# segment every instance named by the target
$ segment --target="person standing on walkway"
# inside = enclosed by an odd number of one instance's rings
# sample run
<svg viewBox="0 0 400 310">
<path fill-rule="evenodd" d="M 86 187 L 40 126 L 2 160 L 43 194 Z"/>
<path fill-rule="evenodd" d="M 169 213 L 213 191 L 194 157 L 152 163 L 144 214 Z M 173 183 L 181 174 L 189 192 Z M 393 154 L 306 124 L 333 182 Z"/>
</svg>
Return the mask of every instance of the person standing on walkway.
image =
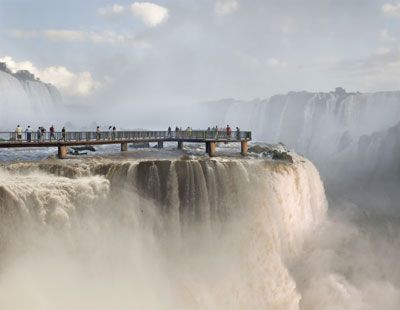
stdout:
<svg viewBox="0 0 400 310">
<path fill-rule="evenodd" d="M 186 130 L 187 136 L 191 138 L 192 134 L 192 129 L 189 125 Z"/>
<path fill-rule="evenodd" d="M 218 126 L 217 124 L 214 128 L 215 139 L 219 138 L 218 137 Z"/>
<path fill-rule="evenodd" d="M 101 135 L 100 132 L 100 128 L 101 127 L 97 126 L 96 131 L 96 139 L 99 140 L 100 140 Z"/>
<path fill-rule="evenodd" d="M 18 141 L 22 140 L 22 127 L 21 129 L 20 125 L 17 125 L 16 129 L 15 130 L 16 136 L 16 140 L 20 140 Z"/>
<path fill-rule="evenodd" d="M 113 126 L 112 131 L 112 139 L 115 140 L 116 138 L 116 128 L 117 127 Z"/>
<path fill-rule="evenodd" d="M 62 134 L 62 140 L 64 140 L 65 142 L 66 138 L 66 131 L 65 127 L 63 127 L 61 132 Z"/>
<path fill-rule="evenodd" d="M 240 128 L 238 127 L 236 127 L 236 139 L 239 140 L 241 139 L 241 135 Z"/>
<path fill-rule="evenodd" d="M 41 138 L 43 142 L 45 139 L 45 134 L 46 132 L 44 127 L 40 127 L 41 133 Z"/>
<path fill-rule="evenodd" d="M 229 125 L 227 125 L 226 130 L 226 134 L 228 139 L 230 139 L 231 138 L 232 130 Z"/>
<path fill-rule="evenodd" d="M 168 137 L 171 138 L 172 131 L 170 125 L 168 128 Z"/>
<path fill-rule="evenodd" d="M 28 124 L 28 126 L 26 130 L 25 129 L 27 142 L 31 142 L 32 140 L 32 130 Z"/>
<path fill-rule="evenodd" d="M 50 128 L 50 142 L 51 142 L 53 138 L 55 141 L 55 129 L 53 124 Z"/>
<path fill-rule="evenodd" d="M 37 141 L 40 142 L 41 140 L 41 127 L 39 126 L 36 132 L 37 134 Z"/>
</svg>

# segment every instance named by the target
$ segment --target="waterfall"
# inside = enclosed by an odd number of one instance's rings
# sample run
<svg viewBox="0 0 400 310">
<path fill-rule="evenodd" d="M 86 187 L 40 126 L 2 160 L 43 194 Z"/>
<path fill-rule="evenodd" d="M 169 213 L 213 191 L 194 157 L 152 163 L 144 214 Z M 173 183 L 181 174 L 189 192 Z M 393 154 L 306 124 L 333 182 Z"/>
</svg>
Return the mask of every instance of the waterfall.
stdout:
<svg viewBox="0 0 400 310">
<path fill-rule="evenodd" d="M 13 128 L 17 125 L 13 123 L 9 123 L 9 120 L 29 122 L 33 121 L 34 119 L 33 115 L 42 119 L 44 118 L 43 114 L 48 115 L 49 110 L 59 106 L 62 101 L 61 95 L 54 86 L 34 80 L 21 80 L 10 74 L 0 70 L 0 120 L 2 124 L 1 126 L 5 128 L 9 127 Z"/>
<path fill-rule="evenodd" d="M 0 239 L 0 308 L 40 308 L 44 306 L 57 309 L 84 308 L 108 309 L 112 306 L 173 309 L 179 308 L 226 309 L 266 309 L 298 309 L 301 296 L 289 269 L 302 251 L 304 242 L 325 218 L 327 206 L 323 185 L 316 169 L 309 161 L 297 156 L 294 164 L 253 159 L 129 160 L 121 162 L 108 159 L 89 159 L 77 164 L 65 165 L 56 161 L 5 164 L 0 167 Z M 15 298 L 16 289 L 24 298 Z"/>
<path fill-rule="evenodd" d="M 389 171 L 394 164 L 397 168 L 396 157 L 391 154 L 385 156 L 391 161 L 387 164 L 380 160 L 382 148 L 378 147 L 377 139 L 385 139 L 384 136 L 391 136 L 392 128 L 398 125 L 400 118 L 400 92 L 354 93 L 347 93 L 342 89 L 327 93 L 291 92 L 285 95 L 277 95 L 265 100 L 241 101 L 217 102 L 213 105 L 223 104 L 226 112 L 223 120 L 213 120 L 214 122 L 228 124 L 253 131 L 253 140 L 274 143 L 282 142 L 289 148 L 293 148 L 298 152 L 304 154 L 313 161 L 324 176 L 330 179 L 339 174 L 343 177 L 349 169 L 371 177 L 374 173 L 371 168 L 384 165 L 384 171 Z M 360 147 L 367 150 L 365 146 L 367 141 L 375 142 L 367 148 L 370 155 L 360 153 Z M 209 102 L 208 107 L 213 106 Z M 390 146 L 386 142 L 386 147 Z M 392 149 L 391 145 L 388 149 Z"/>
</svg>

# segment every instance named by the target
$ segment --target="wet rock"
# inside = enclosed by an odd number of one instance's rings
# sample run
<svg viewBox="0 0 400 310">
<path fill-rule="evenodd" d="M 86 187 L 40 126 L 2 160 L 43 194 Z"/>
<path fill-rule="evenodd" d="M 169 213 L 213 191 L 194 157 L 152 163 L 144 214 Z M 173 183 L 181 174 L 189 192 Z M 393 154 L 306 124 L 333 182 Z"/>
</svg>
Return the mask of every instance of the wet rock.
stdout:
<svg viewBox="0 0 400 310">
<path fill-rule="evenodd" d="M 142 148 L 149 148 L 150 146 L 149 142 L 143 142 L 141 143 L 133 143 L 128 146 L 131 148 L 137 149 Z"/>
<path fill-rule="evenodd" d="M 277 160 L 287 161 L 288 162 L 293 163 L 293 159 L 291 155 L 290 155 L 286 152 L 281 152 L 277 150 L 273 150 L 272 153 L 272 159 Z"/>
<path fill-rule="evenodd" d="M 89 153 L 86 151 L 95 152 L 96 150 L 93 146 L 87 145 L 89 146 L 71 147 L 68 149 L 68 153 L 72 155 L 86 155 Z"/>
<path fill-rule="evenodd" d="M 264 147 L 259 145 L 256 145 L 249 147 L 248 152 L 259 154 L 263 153 L 267 153 L 271 152 L 271 148 L 270 148 L 266 146 Z"/>
<path fill-rule="evenodd" d="M 71 149 L 74 149 L 72 150 L 80 152 L 83 151 L 87 151 L 96 152 L 96 150 L 93 146 L 89 145 L 85 146 L 75 147 L 71 147 Z"/>
</svg>

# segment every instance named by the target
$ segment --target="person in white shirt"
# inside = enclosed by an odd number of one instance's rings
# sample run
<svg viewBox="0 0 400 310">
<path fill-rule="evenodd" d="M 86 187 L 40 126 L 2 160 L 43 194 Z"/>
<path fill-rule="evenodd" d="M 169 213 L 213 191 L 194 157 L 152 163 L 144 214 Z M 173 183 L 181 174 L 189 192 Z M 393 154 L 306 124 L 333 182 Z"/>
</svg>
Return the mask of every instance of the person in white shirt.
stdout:
<svg viewBox="0 0 400 310">
<path fill-rule="evenodd" d="M 25 129 L 27 142 L 31 142 L 32 140 L 32 130 L 30 126 L 28 126 L 26 130 Z"/>
<path fill-rule="evenodd" d="M 16 138 L 18 140 L 22 140 L 22 129 L 19 124 L 18 126 L 17 124 L 16 130 L 15 128 Z"/>
</svg>

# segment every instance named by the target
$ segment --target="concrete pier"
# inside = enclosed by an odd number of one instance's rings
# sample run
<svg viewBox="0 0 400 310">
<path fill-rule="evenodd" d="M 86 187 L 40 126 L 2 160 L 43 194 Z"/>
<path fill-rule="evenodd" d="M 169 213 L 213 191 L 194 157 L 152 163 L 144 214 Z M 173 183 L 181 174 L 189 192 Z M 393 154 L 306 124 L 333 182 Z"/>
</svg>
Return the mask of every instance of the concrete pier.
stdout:
<svg viewBox="0 0 400 310">
<path fill-rule="evenodd" d="M 241 141 L 241 155 L 243 156 L 247 156 L 248 152 L 248 142 L 246 141 Z"/>
<path fill-rule="evenodd" d="M 65 159 L 67 155 L 67 147 L 63 145 L 59 145 L 61 146 L 58 146 L 58 158 L 61 159 Z"/>
<path fill-rule="evenodd" d="M 216 142 L 214 142 L 208 141 L 210 142 L 206 142 L 206 151 L 210 157 L 214 157 L 216 154 Z"/>
<path fill-rule="evenodd" d="M 126 142 L 122 143 L 121 144 L 121 152 L 129 151 L 128 150 L 128 143 Z"/>
</svg>

